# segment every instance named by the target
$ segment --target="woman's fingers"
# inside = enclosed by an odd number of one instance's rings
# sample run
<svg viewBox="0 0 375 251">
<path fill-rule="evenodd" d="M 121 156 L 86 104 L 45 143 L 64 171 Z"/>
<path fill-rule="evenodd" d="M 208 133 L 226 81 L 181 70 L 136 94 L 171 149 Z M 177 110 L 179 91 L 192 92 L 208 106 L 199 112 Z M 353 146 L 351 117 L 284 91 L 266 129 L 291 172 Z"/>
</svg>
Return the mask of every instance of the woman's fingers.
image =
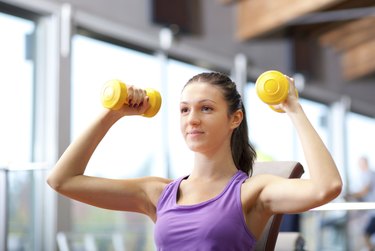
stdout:
<svg viewBox="0 0 375 251">
<path fill-rule="evenodd" d="M 147 94 L 146 91 L 140 88 L 139 88 L 132 85 L 128 87 L 128 98 L 127 102 L 129 106 L 130 107 L 135 108 L 141 106 Z"/>
</svg>

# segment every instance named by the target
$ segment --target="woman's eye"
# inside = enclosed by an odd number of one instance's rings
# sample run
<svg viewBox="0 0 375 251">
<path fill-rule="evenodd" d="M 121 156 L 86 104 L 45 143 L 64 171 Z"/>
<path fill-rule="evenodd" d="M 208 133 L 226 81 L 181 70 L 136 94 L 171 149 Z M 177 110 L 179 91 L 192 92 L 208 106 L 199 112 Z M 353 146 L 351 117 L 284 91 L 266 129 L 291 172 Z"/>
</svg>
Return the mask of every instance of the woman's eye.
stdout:
<svg viewBox="0 0 375 251">
<path fill-rule="evenodd" d="M 184 113 L 188 112 L 188 108 L 184 107 L 180 109 L 181 114 L 182 113 Z"/>
<path fill-rule="evenodd" d="M 212 111 L 213 109 L 211 107 L 207 106 L 203 106 L 202 109 L 202 111 Z"/>
</svg>

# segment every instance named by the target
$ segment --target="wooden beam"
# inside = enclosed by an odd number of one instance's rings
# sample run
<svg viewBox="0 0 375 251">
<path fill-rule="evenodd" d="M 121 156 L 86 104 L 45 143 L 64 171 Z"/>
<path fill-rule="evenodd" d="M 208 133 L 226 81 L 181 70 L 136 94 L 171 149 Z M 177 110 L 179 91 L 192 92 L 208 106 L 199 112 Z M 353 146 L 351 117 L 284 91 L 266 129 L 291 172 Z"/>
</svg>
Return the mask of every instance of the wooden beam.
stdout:
<svg viewBox="0 0 375 251">
<path fill-rule="evenodd" d="M 371 73 L 375 72 L 375 39 L 373 39 L 344 52 L 342 56 L 341 66 L 344 77 L 347 80 L 351 80 L 365 76 Z"/>
<path fill-rule="evenodd" d="M 328 7 L 337 3 L 343 2 L 345 0 L 266 0 L 245 0 L 239 2 L 237 9 L 238 14 L 237 21 L 237 28 L 236 35 L 238 39 L 243 40 L 250 39 L 286 25 L 289 22 L 299 17 Z"/>
<path fill-rule="evenodd" d="M 375 17 L 366 17 L 368 18 L 363 18 L 359 20 L 352 21 L 336 28 L 331 31 L 324 34 L 319 38 L 319 43 L 325 46 L 330 46 L 334 47 L 338 51 L 342 51 L 354 47 L 375 37 Z"/>
<path fill-rule="evenodd" d="M 236 4 L 237 3 L 241 1 L 244 1 L 242 0 L 218 0 L 219 2 L 220 3 L 224 5 Z"/>
</svg>

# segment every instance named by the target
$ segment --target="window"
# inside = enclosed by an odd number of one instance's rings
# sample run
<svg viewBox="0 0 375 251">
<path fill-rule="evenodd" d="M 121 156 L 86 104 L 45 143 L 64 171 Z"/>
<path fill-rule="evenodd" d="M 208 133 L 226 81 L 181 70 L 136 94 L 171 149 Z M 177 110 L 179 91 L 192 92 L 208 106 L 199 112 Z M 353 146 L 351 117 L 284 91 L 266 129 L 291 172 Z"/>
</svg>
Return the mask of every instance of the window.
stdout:
<svg viewBox="0 0 375 251">
<path fill-rule="evenodd" d="M 349 179 L 350 189 L 355 190 L 361 185 L 358 175 L 359 171 L 358 164 L 358 158 L 362 156 L 367 156 L 371 168 L 375 168 L 375 151 L 374 147 L 375 137 L 375 120 L 369 117 L 354 113 L 348 113 L 346 121 L 347 127 L 347 141 L 348 174 Z"/>
<path fill-rule="evenodd" d="M 2 33 L 0 51 L 0 67 L 2 70 L 0 76 L 0 114 L 2 118 L 0 125 L 0 166 L 11 170 L 5 173 L 7 184 L 0 184 L 0 189 L 6 186 L 7 195 L 7 200 L 5 204 L 0 206 L 0 210 L 7 212 L 5 224 L 2 228 L 7 226 L 5 236 L 7 245 L 6 249 L 10 251 L 17 250 L 35 250 L 38 244 L 35 236 L 41 233 L 35 233 L 36 222 L 34 222 L 35 203 L 37 203 L 33 193 L 34 189 L 34 185 L 33 181 L 34 177 L 32 172 L 17 170 L 19 167 L 24 168 L 25 163 L 32 161 L 33 129 L 34 112 L 33 114 L 34 103 L 33 96 L 34 63 L 31 56 L 33 53 L 30 44 L 35 27 L 34 22 L 24 19 L 2 13 L 0 13 L 0 29 Z"/>
<path fill-rule="evenodd" d="M 250 141 L 256 149 L 258 153 L 258 160 L 289 160 L 293 159 L 294 140 L 293 129 L 287 116 L 283 116 L 283 114 L 275 112 L 260 100 L 255 91 L 255 85 L 249 83 L 245 88 L 244 101 L 247 113 Z"/>
<path fill-rule="evenodd" d="M 151 87 L 160 91 L 160 73 L 157 59 L 153 56 L 80 35 L 75 35 L 73 42 L 72 69 L 73 74 L 72 81 L 72 138 L 76 137 L 95 117 L 101 110 L 100 95 L 101 89 L 106 81 L 113 79 L 118 79 L 129 85 L 134 85 L 146 88 Z M 156 158 L 154 149 L 160 144 L 159 139 L 161 124 L 161 118 L 160 113 L 151 119 L 139 116 L 121 119 L 110 131 L 99 146 L 99 150 L 95 153 L 87 170 L 89 174 L 111 177 L 130 177 L 148 174 L 152 174 L 149 164 Z"/>
<path fill-rule="evenodd" d="M 26 50 L 27 46 L 27 37 L 33 33 L 35 25 L 32 21 L 0 13 L 0 28 L 2 32 L 0 51 L 0 68 L 2 69 L 0 77 L 0 113 L 2 118 L 0 126 L 0 163 L 6 165 L 13 162 L 27 162 L 31 160 L 32 133 L 33 113 L 33 62 L 28 56 L 29 51 Z"/>
<path fill-rule="evenodd" d="M 299 161 L 303 166 L 305 163 L 303 152 L 295 130 L 289 118 L 283 113 L 279 113 L 274 111 L 259 99 L 255 90 L 255 85 L 251 84 L 248 84 L 245 89 L 245 104 L 247 112 L 250 140 L 255 147 L 258 153 L 258 160 L 292 160 Z M 329 145 L 328 139 L 327 116 L 328 109 L 326 105 L 300 98 L 300 101 L 306 114 L 316 130 L 326 145 Z"/>
<path fill-rule="evenodd" d="M 358 159 L 363 156 L 368 158 L 370 169 L 375 170 L 375 151 L 374 147 L 375 137 L 374 130 L 375 132 L 375 120 L 372 118 L 351 112 L 349 112 L 346 117 L 346 130 L 347 144 L 346 148 L 348 167 L 348 176 L 346 181 L 348 182 L 347 192 L 357 192 L 363 189 L 364 181 L 360 170 Z M 347 219 L 348 239 L 352 241 L 350 243 L 354 250 L 359 250 L 364 246 L 363 242 L 364 238 L 362 234 L 365 228 L 374 214 L 374 210 L 363 210 L 350 212 L 349 210 Z M 367 199 L 372 198 L 371 191 Z M 361 202 L 369 202 L 365 200 L 358 200 Z M 359 201 L 351 199 L 350 201 L 354 202 Z M 372 238 L 372 242 L 374 243 L 374 238 Z"/>
</svg>

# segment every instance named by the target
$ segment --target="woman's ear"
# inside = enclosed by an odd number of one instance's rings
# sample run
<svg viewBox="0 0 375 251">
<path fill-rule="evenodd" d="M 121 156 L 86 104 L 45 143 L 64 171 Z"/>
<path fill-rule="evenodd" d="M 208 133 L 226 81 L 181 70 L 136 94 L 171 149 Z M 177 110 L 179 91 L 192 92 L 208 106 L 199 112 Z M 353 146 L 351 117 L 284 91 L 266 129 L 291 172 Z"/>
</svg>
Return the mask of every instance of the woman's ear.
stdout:
<svg viewBox="0 0 375 251">
<path fill-rule="evenodd" d="M 238 127 L 241 123 L 243 119 L 243 111 L 240 109 L 236 110 L 232 116 L 232 120 L 231 125 L 232 129 L 234 129 Z"/>
</svg>

